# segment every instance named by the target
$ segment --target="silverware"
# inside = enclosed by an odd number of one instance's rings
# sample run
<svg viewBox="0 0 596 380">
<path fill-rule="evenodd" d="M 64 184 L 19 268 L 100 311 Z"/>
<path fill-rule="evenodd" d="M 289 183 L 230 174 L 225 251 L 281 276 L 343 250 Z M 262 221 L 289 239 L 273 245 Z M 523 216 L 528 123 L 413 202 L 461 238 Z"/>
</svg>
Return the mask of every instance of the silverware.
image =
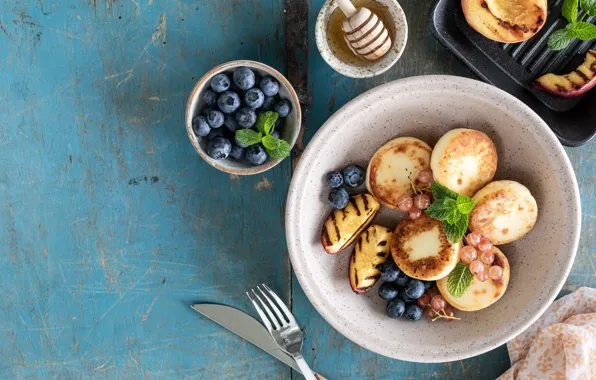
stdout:
<svg viewBox="0 0 596 380">
<path fill-rule="evenodd" d="M 253 304 L 267 329 L 280 348 L 294 359 L 298 365 L 302 373 L 307 380 L 316 380 L 315 374 L 310 368 L 302 356 L 301 352 L 303 340 L 303 333 L 294 317 L 290 311 L 276 294 L 264 284 L 262 284 L 263 289 L 257 285 L 258 292 L 253 289 L 247 295 Z"/>
<path fill-rule="evenodd" d="M 255 319 L 251 316 L 239 310 L 229 306 L 214 304 L 193 304 L 191 308 L 223 327 L 256 346 L 297 371 L 302 373 L 296 362 L 291 356 L 282 351 L 266 329 Z"/>
</svg>

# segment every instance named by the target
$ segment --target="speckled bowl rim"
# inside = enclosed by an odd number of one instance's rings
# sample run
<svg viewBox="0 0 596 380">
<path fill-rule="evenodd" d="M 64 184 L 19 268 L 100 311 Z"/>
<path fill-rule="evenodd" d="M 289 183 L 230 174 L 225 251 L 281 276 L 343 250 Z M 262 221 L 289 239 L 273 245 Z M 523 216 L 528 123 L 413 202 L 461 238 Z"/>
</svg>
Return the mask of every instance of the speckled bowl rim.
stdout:
<svg viewBox="0 0 596 380">
<path fill-rule="evenodd" d="M 265 64 L 256 61 L 248 60 L 236 60 L 219 65 L 207 72 L 196 84 L 190 94 L 187 103 L 185 114 L 185 122 L 189 140 L 201 158 L 217 169 L 230 174 L 241 175 L 252 175 L 264 172 L 279 164 L 284 159 L 271 160 L 262 165 L 253 168 L 241 169 L 236 169 L 225 166 L 219 160 L 215 160 L 208 156 L 199 143 L 192 129 L 192 120 L 193 110 L 199 102 L 203 87 L 215 75 L 221 72 L 227 71 L 237 67 L 245 66 L 251 68 L 256 68 L 267 72 L 279 80 L 282 85 L 287 89 L 290 94 L 294 113 L 292 133 L 289 143 L 291 148 L 293 148 L 297 140 L 300 133 L 302 117 L 299 99 L 291 83 L 277 70 Z"/>
<path fill-rule="evenodd" d="M 382 74 L 394 66 L 401 57 L 407 45 L 408 35 L 408 26 L 406 16 L 401 6 L 397 0 L 386 0 L 393 3 L 398 15 L 403 21 L 403 39 L 393 41 L 392 49 L 399 47 L 396 56 L 388 62 L 385 55 L 375 63 L 369 66 L 358 67 L 346 63 L 338 59 L 331 51 L 326 36 L 327 24 L 325 18 L 325 14 L 330 7 L 337 8 L 337 5 L 334 0 L 327 0 L 322 7 L 317 17 L 315 29 L 315 39 L 317 48 L 320 54 L 327 64 L 340 74 L 353 78 L 370 78 Z M 401 35 L 398 31 L 397 36 Z"/>
<path fill-rule="evenodd" d="M 552 303 L 565 283 L 574 262 L 579 243 L 581 227 L 581 206 L 579 189 L 573 168 L 565 151 L 556 136 L 548 126 L 536 113 L 515 97 L 491 85 L 475 80 L 455 76 L 436 75 L 413 77 L 397 80 L 372 89 L 349 102 L 328 119 L 326 123 L 319 129 L 303 153 L 294 173 L 287 199 L 285 225 L 288 250 L 292 265 L 297 278 L 309 300 L 324 319 L 340 333 L 362 347 L 382 355 L 396 359 L 414 362 L 435 363 L 462 360 L 485 353 L 502 345 L 514 338 L 526 329 L 540 317 Z M 392 352 L 384 347 L 379 347 L 346 328 L 332 306 L 318 301 L 318 290 L 311 283 L 312 279 L 307 276 L 308 268 L 303 266 L 301 257 L 308 243 L 300 243 L 309 239 L 303 239 L 299 229 L 295 226 L 298 216 L 301 195 L 304 184 L 308 182 L 309 168 L 312 159 L 323 145 L 333 141 L 332 135 L 335 120 L 341 120 L 342 115 L 351 113 L 368 106 L 367 102 L 377 92 L 382 93 L 389 88 L 394 92 L 404 87 L 421 89 L 425 91 L 448 92 L 462 92 L 469 96 L 480 100 L 490 98 L 495 100 L 494 105 L 504 111 L 515 113 L 527 127 L 535 127 L 538 133 L 555 152 L 556 162 L 570 180 L 572 197 L 568 209 L 576 211 L 570 221 L 575 228 L 569 238 L 569 251 L 557 281 L 544 302 L 530 313 L 528 318 L 511 330 L 507 331 L 506 323 L 503 324 L 503 335 L 477 349 L 462 350 L 448 355 L 420 356 Z"/>
</svg>

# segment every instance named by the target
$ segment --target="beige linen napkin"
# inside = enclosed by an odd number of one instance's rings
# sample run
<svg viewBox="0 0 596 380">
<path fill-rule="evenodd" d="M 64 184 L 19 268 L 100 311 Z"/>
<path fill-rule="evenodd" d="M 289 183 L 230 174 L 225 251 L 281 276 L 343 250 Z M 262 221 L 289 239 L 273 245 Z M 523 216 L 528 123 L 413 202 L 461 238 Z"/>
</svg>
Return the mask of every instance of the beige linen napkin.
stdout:
<svg viewBox="0 0 596 380">
<path fill-rule="evenodd" d="M 515 339 L 509 342 L 507 346 L 512 366 L 507 372 L 500 376 L 498 380 L 527 379 L 541 379 L 592 380 L 596 379 L 596 289 L 583 287 L 568 295 L 554 302 L 537 321 Z"/>
</svg>

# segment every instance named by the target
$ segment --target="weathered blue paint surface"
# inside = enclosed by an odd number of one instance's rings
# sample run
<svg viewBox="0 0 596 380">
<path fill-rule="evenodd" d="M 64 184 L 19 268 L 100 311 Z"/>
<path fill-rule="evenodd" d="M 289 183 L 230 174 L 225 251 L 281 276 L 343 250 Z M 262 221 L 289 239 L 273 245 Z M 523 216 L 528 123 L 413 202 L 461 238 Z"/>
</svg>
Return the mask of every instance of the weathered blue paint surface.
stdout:
<svg viewBox="0 0 596 380">
<path fill-rule="evenodd" d="M 509 365 L 504 348 L 461 362 L 432 365 L 414 364 L 387 359 L 360 348 L 334 331 L 310 305 L 291 271 L 284 240 L 283 213 L 292 164 L 289 160 L 265 174 L 246 178 L 230 177 L 211 168 L 199 159 L 187 139 L 183 118 L 187 95 L 201 75 L 216 64 L 242 58 L 259 60 L 285 71 L 284 1 L 93 0 L 87 1 L 0 0 L 0 238 L 2 274 L 0 278 L 0 378 L 112 378 L 287 379 L 298 376 L 275 360 L 193 312 L 187 305 L 196 301 L 223 302 L 252 312 L 243 291 L 264 281 L 292 301 L 296 315 L 307 331 L 305 357 L 319 372 L 331 379 L 396 378 L 494 378 Z M 410 39 L 404 56 L 395 69 L 376 79 L 356 81 L 336 74 L 321 60 L 314 45 L 313 26 L 323 0 L 312 0 L 309 11 L 309 87 L 314 103 L 306 109 L 305 143 L 335 110 L 363 91 L 390 80 L 406 76 L 436 73 L 470 74 L 431 37 L 426 22 L 430 1 L 402 2 L 410 22 Z M 581 185 L 584 213 L 583 237 L 575 266 L 563 292 L 568 292 L 581 285 L 596 286 L 596 191 L 596 150 L 594 144 L 568 150 Z"/>
</svg>

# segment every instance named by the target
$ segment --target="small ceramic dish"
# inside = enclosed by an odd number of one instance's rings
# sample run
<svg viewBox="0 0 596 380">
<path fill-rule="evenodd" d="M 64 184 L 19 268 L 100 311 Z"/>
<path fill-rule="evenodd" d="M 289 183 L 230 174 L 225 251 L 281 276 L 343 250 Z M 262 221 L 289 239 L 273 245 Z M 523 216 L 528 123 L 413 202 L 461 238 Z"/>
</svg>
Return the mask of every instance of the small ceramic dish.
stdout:
<svg viewBox="0 0 596 380">
<path fill-rule="evenodd" d="M 565 151 L 545 122 L 533 111 L 513 96 L 488 84 L 469 79 L 447 76 L 425 76 L 398 80 L 375 88 L 349 102 L 332 116 L 317 132 L 303 153 L 294 173 L 286 206 L 286 234 L 289 253 L 294 271 L 306 295 L 321 315 L 339 332 L 363 347 L 383 355 L 402 360 L 420 362 L 442 362 L 465 359 L 493 349 L 514 338 L 532 324 L 550 305 L 561 289 L 573 264 L 580 236 L 581 222 L 580 196 L 575 175 Z M 386 302 L 378 297 L 378 284 L 366 293 L 356 294 L 352 291 L 348 277 L 348 266 L 353 247 L 334 255 L 327 254 L 320 243 L 323 222 L 331 210 L 327 200 L 329 189 L 325 180 L 327 173 L 354 163 L 366 168 L 373 154 L 389 140 L 402 136 L 418 137 L 433 146 L 444 133 L 458 127 L 477 129 L 488 134 L 496 145 L 499 159 L 495 180 L 506 179 L 518 181 L 529 188 L 538 203 L 538 220 L 533 229 L 521 239 L 499 247 L 507 257 L 511 266 L 511 275 L 508 288 L 502 298 L 488 308 L 474 312 L 455 311 L 460 320 L 448 323 L 426 319 L 415 322 L 391 319 L 385 313 Z M 383 207 L 374 222 L 393 230 L 403 214 Z"/>
<path fill-rule="evenodd" d="M 343 75 L 354 78 L 363 78 L 372 77 L 383 73 L 392 67 L 400 58 L 406 46 L 408 31 L 406 16 L 397 0 L 370 0 L 352 1 L 356 7 L 366 7 L 381 18 L 390 33 L 393 45 L 390 50 L 382 57 L 375 61 L 367 61 L 351 53 L 347 44 L 343 39 L 343 34 L 340 28 L 340 23 L 344 18 L 336 2 L 332 0 L 327 0 L 321 9 L 318 15 L 315 28 L 315 35 L 317 47 L 322 57 L 334 70 Z"/>
<path fill-rule="evenodd" d="M 237 67 L 247 67 L 262 77 L 270 75 L 279 82 L 279 96 L 283 99 L 287 99 L 291 104 L 291 111 L 285 119 L 285 125 L 281 126 L 281 137 L 293 147 L 298 137 L 301 126 L 301 110 L 297 94 L 288 80 L 279 72 L 273 68 L 260 62 L 245 60 L 238 60 L 225 63 L 214 68 L 204 75 L 194 87 L 188 99 L 185 117 L 188 136 L 194 148 L 205 161 L 217 169 L 231 174 L 242 175 L 249 175 L 261 173 L 277 165 L 282 160 L 268 158 L 264 164 L 255 167 L 244 161 L 237 161 L 229 157 L 222 160 L 215 160 L 207 154 L 208 139 L 195 135 L 192 126 L 192 121 L 200 112 L 205 105 L 203 98 L 203 91 L 210 86 L 211 78 L 217 74 L 225 72 L 231 75 Z"/>
</svg>

